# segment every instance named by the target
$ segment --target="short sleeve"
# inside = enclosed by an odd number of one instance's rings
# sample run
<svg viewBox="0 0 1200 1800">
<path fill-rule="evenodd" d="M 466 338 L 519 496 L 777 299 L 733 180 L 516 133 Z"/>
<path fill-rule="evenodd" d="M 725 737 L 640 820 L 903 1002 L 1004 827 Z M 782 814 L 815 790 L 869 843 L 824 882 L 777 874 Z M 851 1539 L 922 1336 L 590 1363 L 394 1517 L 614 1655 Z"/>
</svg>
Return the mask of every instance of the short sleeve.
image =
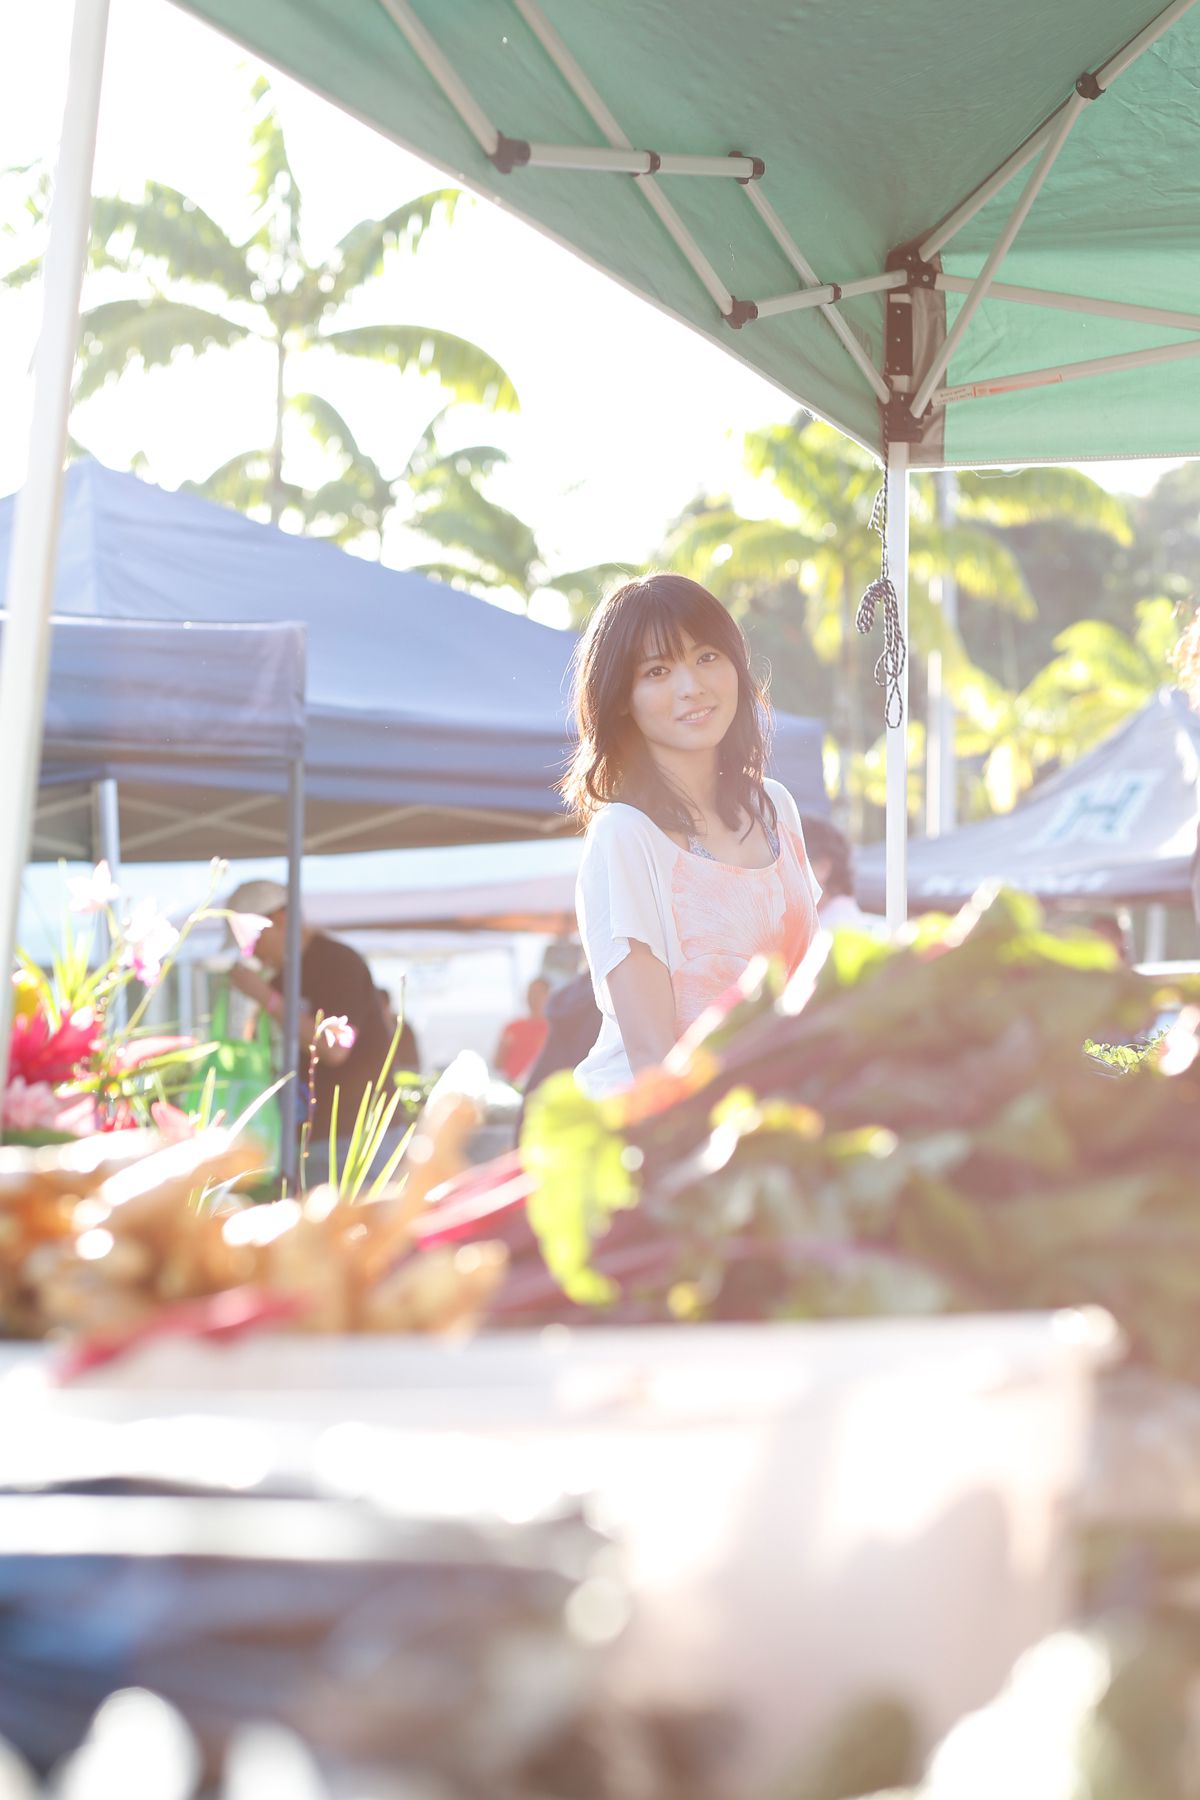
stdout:
<svg viewBox="0 0 1200 1800">
<path fill-rule="evenodd" d="M 774 803 L 779 821 L 799 843 L 802 850 L 802 864 L 814 904 L 819 904 L 823 891 L 814 874 L 804 841 L 802 822 L 794 797 L 782 783 L 772 779 L 764 781 L 764 788 Z"/>
<path fill-rule="evenodd" d="M 643 942 L 662 963 L 669 967 L 666 925 L 661 910 L 659 875 L 651 822 L 635 809 L 614 804 L 596 818 L 588 832 L 577 885 L 577 908 L 580 933 L 598 999 L 610 974 L 629 955 L 631 939 Z"/>
</svg>

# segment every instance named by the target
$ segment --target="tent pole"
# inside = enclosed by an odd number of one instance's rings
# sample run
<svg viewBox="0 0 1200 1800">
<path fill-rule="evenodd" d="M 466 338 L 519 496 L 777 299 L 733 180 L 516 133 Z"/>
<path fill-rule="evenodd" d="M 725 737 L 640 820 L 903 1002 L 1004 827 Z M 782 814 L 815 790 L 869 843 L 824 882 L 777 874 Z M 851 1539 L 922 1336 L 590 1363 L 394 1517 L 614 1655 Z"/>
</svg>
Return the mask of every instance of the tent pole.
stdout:
<svg viewBox="0 0 1200 1800">
<path fill-rule="evenodd" d="M 289 766 L 287 798 L 287 881 L 288 903 L 286 915 L 283 975 L 283 1073 L 292 1075 L 280 1091 L 282 1132 L 281 1153 L 282 1172 L 289 1191 L 297 1190 L 300 1124 L 298 1076 L 300 1061 L 301 933 L 302 928 L 301 865 L 304 837 L 304 771 L 302 759 L 296 758 Z"/>
<path fill-rule="evenodd" d="M 993 281 L 988 298 L 1056 310 L 1190 331 L 1200 331 L 1200 314 L 1125 302 L 1100 299 L 1092 297 Z M 968 293 L 973 285 L 973 278 L 949 275 L 939 272 L 934 276 L 933 286 L 936 291 L 963 294 Z M 843 289 L 844 295 L 851 291 L 848 287 Z M 760 316 L 764 304 L 759 302 Z"/>
<path fill-rule="evenodd" d="M 933 649 L 927 660 L 926 835 L 932 838 L 955 829 L 957 788 L 955 707 L 945 687 L 945 665 L 941 649 Z M 937 519 L 943 527 L 954 524 L 957 487 L 956 475 L 947 468 L 934 474 Z M 937 579 L 937 604 L 946 633 L 957 631 L 957 580 L 944 570 Z"/>
<path fill-rule="evenodd" d="M 107 777 L 93 783 L 93 860 L 106 860 L 113 882 L 119 885 L 121 856 L 118 783 L 113 777 Z M 119 987 L 112 997 L 109 1012 L 110 1023 L 119 1028 L 125 1025 L 127 1012 L 125 988 Z M 107 951 L 112 949 L 111 937 L 106 921 L 101 923 Z"/>
<path fill-rule="evenodd" d="M 956 318 L 923 377 L 911 405 L 913 416 L 919 419 L 950 362 L 975 312 L 990 288 L 996 274 L 1059 155 L 1076 120 L 1090 102 L 1085 95 L 1076 92 L 1064 108 L 1055 131 L 1047 140 L 1038 162 L 963 302 Z"/>
<path fill-rule="evenodd" d="M 895 932 L 907 919 L 908 745 L 908 657 L 899 673 L 900 717 L 897 726 L 886 728 L 886 914 L 889 931 Z M 909 445 L 889 442 L 885 472 L 887 487 L 887 542 L 889 570 L 898 601 L 902 640 L 908 643 L 909 520 L 908 513 Z"/>
<path fill-rule="evenodd" d="M 955 233 L 971 220 L 1042 148 L 1055 129 L 1064 108 L 1060 107 L 1007 159 L 921 242 L 918 252 L 923 260 L 931 261 Z M 1195 4 L 1197 0 L 1173 0 L 1170 4 L 1140 33 L 1095 72 L 1096 82 L 1104 91 Z"/>
<path fill-rule="evenodd" d="M 932 404 L 937 407 L 968 399 L 978 399 L 1134 369 L 1190 359 L 1200 355 L 1200 338 L 1189 341 L 1131 352 L 1125 352 L 1043 369 L 993 377 L 976 383 L 966 383 L 939 389 L 932 395 Z"/>
<path fill-rule="evenodd" d="M 21 878 L 27 858 L 39 765 L 50 647 L 50 622 L 71 379 L 79 331 L 79 304 L 90 230 L 91 188 L 109 0 L 76 0 L 70 50 L 66 99 L 43 274 L 42 327 L 35 360 L 33 407 L 26 480 L 17 500 L 7 586 L 8 620 L 0 669 L 0 766 L 4 772 L 7 805 L 0 809 L 0 1092 L 6 1083 L 12 993 L 8 975 L 13 954 Z"/>
</svg>

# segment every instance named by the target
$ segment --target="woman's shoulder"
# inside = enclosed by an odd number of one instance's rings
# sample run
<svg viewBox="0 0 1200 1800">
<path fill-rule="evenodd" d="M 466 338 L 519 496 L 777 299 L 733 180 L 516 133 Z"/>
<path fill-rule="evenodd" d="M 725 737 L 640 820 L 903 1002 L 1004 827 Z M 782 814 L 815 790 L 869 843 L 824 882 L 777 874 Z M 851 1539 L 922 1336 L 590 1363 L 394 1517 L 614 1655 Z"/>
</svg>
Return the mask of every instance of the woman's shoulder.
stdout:
<svg viewBox="0 0 1200 1800">
<path fill-rule="evenodd" d="M 614 845 L 637 842 L 655 845 L 664 835 L 649 817 L 637 807 L 626 803 L 613 801 L 600 807 L 590 820 L 585 837 L 585 847 Z"/>
<path fill-rule="evenodd" d="M 764 791 L 774 804 L 779 821 L 794 832 L 802 832 L 800 813 L 794 798 L 784 784 L 772 778 L 765 778 L 763 782 Z"/>
</svg>

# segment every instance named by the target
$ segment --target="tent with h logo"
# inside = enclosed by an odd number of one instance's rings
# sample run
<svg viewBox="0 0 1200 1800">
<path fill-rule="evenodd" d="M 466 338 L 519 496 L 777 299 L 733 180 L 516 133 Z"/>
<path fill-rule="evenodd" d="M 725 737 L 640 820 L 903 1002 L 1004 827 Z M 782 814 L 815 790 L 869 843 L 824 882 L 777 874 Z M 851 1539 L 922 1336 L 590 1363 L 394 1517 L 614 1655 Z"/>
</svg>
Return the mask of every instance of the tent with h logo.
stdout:
<svg viewBox="0 0 1200 1800">
<path fill-rule="evenodd" d="M 1012 812 L 937 838 L 916 840 L 910 846 L 910 899 L 915 910 L 948 909 L 966 901 L 981 883 L 997 879 L 1056 903 L 1190 902 L 1192 864 L 1200 815 L 1200 720 L 1180 692 L 1166 688 L 1097 746 L 1041 784 Z M 884 891 L 884 857 L 881 845 L 862 855 L 856 881 L 862 905 L 878 910 Z"/>
</svg>

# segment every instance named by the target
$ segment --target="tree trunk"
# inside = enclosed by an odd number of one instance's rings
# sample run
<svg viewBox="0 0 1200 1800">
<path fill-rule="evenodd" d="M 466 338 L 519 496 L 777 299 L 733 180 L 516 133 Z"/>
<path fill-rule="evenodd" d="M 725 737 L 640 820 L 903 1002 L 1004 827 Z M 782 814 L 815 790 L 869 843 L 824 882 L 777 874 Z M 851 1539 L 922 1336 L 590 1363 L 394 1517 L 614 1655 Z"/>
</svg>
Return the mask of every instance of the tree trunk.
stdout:
<svg viewBox="0 0 1200 1800">
<path fill-rule="evenodd" d="M 279 525 L 284 507 L 283 476 L 283 442 L 285 387 L 284 382 L 286 353 L 283 333 L 281 331 L 276 348 L 277 363 L 276 370 L 275 427 L 271 463 L 270 506 L 270 519 L 272 524 Z"/>
</svg>

